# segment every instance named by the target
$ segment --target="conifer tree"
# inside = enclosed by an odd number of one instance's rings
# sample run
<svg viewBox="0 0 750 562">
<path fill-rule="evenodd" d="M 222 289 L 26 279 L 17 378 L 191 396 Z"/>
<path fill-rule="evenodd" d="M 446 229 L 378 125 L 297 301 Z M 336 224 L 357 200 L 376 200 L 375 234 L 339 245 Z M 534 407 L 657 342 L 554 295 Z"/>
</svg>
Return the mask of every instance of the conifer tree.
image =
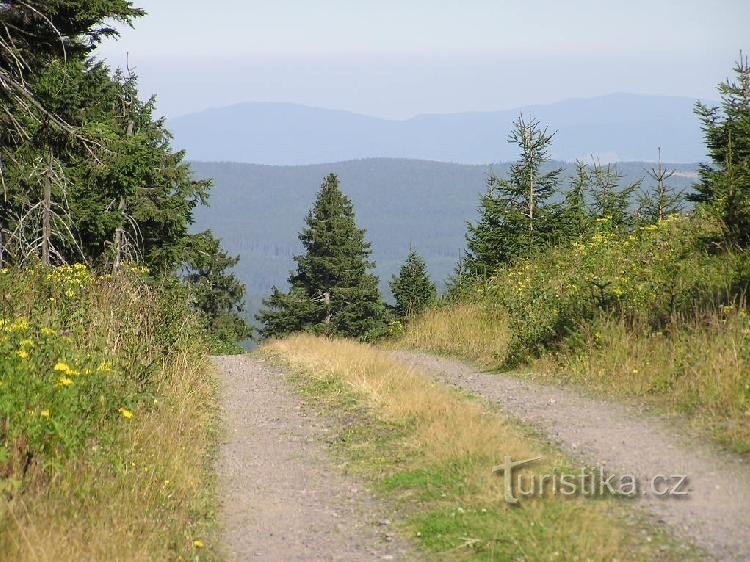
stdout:
<svg viewBox="0 0 750 562">
<path fill-rule="evenodd" d="M 358 338 L 366 340 L 374 339 L 385 333 L 387 326 L 387 314 L 379 292 L 377 278 L 369 271 L 375 266 L 370 260 L 371 252 L 370 245 L 365 239 L 365 232 L 357 227 L 352 203 L 340 190 L 337 175 L 331 174 L 325 178 L 313 207 L 306 217 L 305 226 L 299 237 L 306 253 L 294 257 L 298 267 L 289 277 L 290 292 L 286 293 L 274 288 L 270 297 L 263 302 L 265 307 L 256 318 L 263 324 L 260 332 L 263 337 L 281 336 L 298 331 L 310 331 L 316 333 Z"/>
<path fill-rule="evenodd" d="M 640 193 L 639 215 L 641 220 L 648 223 L 656 223 L 681 210 L 682 192 L 676 190 L 669 185 L 668 180 L 675 174 L 675 170 L 669 170 L 664 168 L 661 158 L 661 148 L 659 148 L 657 166 L 648 171 L 648 175 L 654 182 L 652 193 Z"/>
<path fill-rule="evenodd" d="M 429 277 L 426 265 L 423 259 L 413 248 L 401 268 L 398 276 L 394 275 L 390 284 L 391 290 L 396 301 L 395 311 L 401 318 L 407 318 L 421 313 L 436 300 L 436 287 Z"/>
<path fill-rule="evenodd" d="M 112 74 L 106 66 L 91 57 L 102 38 L 118 36 L 114 23 L 130 24 L 145 13 L 128 0 L 27 0 L 3 2 L 0 12 L 0 109 L 0 265 L 22 265 L 38 261 L 50 265 L 81 260 L 101 270 L 115 270 L 122 261 L 136 261 L 149 267 L 153 276 L 173 276 L 177 271 L 188 269 L 196 305 L 224 335 L 231 332 L 225 326 L 232 323 L 238 336 L 243 330 L 237 314 L 244 298 L 240 287 L 226 270 L 232 261 L 209 236 L 190 234 L 194 207 L 206 201 L 211 181 L 193 180 L 184 152 L 173 151 L 164 120 L 154 118 L 155 100 L 142 101 L 137 88 L 137 78 L 133 72 Z M 210 287 L 218 292 L 209 296 Z"/>
<path fill-rule="evenodd" d="M 630 211 L 630 207 L 634 192 L 641 186 L 639 181 L 621 187 L 622 175 L 614 164 L 609 163 L 604 165 L 596 161 L 588 168 L 590 180 L 589 190 L 592 202 L 592 215 L 596 218 L 608 220 L 614 229 L 626 229 L 632 225 L 633 217 Z"/>
<path fill-rule="evenodd" d="M 555 226 L 553 234 L 554 243 L 558 244 L 575 239 L 590 232 L 593 222 L 587 206 L 586 195 L 590 188 L 591 179 L 588 166 L 580 160 L 575 163 L 576 171 L 569 181 L 569 186 L 561 203 L 556 206 L 556 215 L 554 221 Z"/>
<path fill-rule="evenodd" d="M 242 314 L 244 309 L 245 285 L 230 271 L 239 261 L 239 257 L 231 257 L 221 248 L 220 241 L 208 230 L 191 237 L 189 257 L 185 265 L 185 279 L 191 289 L 191 294 L 194 308 L 201 313 L 207 328 L 214 338 L 223 344 L 231 346 L 242 340 L 251 336 L 251 329 Z"/>
<path fill-rule="evenodd" d="M 744 247 L 750 245 L 750 65 L 747 57 L 741 54 L 735 67 L 736 81 L 728 80 L 717 87 L 721 97 L 721 107 L 696 104 L 695 112 L 700 119 L 711 164 L 702 164 L 699 169 L 700 181 L 695 187 L 695 192 L 688 197 L 692 201 L 705 204 L 724 222 L 728 242 Z"/>
<path fill-rule="evenodd" d="M 478 223 L 468 225 L 467 243 L 468 249 L 467 266 L 475 276 L 490 272 L 504 262 L 526 255 L 548 244 L 551 233 L 551 215 L 548 201 L 557 188 L 562 169 L 558 168 L 543 172 L 542 168 L 550 161 L 550 147 L 554 134 L 543 128 L 537 119 L 526 120 L 521 114 L 514 123 L 514 127 L 507 140 L 520 148 L 520 159 L 512 164 L 507 178 L 498 178 L 491 173 L 488 179 L 488 190 L 480 199 L 480 219 Z"/>
</svg>

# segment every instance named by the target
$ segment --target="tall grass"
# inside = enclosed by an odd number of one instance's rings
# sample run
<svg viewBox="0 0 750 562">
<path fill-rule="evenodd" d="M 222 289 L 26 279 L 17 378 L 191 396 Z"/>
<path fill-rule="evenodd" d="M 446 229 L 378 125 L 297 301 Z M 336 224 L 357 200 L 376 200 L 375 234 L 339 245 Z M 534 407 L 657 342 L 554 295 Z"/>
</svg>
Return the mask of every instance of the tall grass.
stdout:
<svg viewBox="0 0 750 562">
<path fill-rule="evenodd" d="M 532 369 L 542 381 L 570 383 L 591 388 L 604 395 L 623 398 L 632 398 L 670 412 L 686 414 L 696 428 L 709 431 L 717 441 L 739 452 L 750 452 L 750 318 L 742 307 L 726 306 L 686 317 L 674 317 L 665 329 L 655 331 L 651 326 L 630 323 L 622 319 L 605 317 L 584 326 L 567 340 L 562 350 L 546 355 L 536 362 Z"/>
<path fill-rule="evenodd" d="M 397 346 L 460 357 L 473 362 L 482 368 L 491 368 L 503 363 L 507 354 L 509 334 L 507 314 L 501 309 L 480 303 L 461 302 L 431 309 L 410 321 L 403 335 L 397 342 Z"/>
<path fill-rule="evenodd" d="M 623 505 L 613 499 L 593 500 L 581 498 L 542 497 L 525 499 L 516 507 L 503 502 L 503 479 L 491 470 L 507 454 L 518 460 L 545 455 L 528 473 L 542 474 L 567 469 L 565 458 L 488 406 L 437 383 L 416 368 L 400 363 L 374 347 L 347 341 L 322 339 L 304 335 L 266 344 L 261 351 L 286 362 L 297 372 L 294 380 L 319 410 L 341 418 L 340 451 L 347 459 L 350 467 L 369 480 L 408 517 L 405 528 L 436 560 L 669 560 L 677 557 L 655 529 L 641 529 L 619 517 Z M 643 541 L 645 535 L 659 540 Z"/>
<path fill-rule="evenodd" d="M 0 273 L 0 348 L 7 352 L 0 357 L 0 407 L 3 419 L 0 425 L 0 551 L 7 560 L 162 560 L 212 557 L 214 496 L 211 462 L 217 431 L 214 378 L 204 359 L 205 346 L 198 324 L 187 308 L 183 291 L 174 284 L 152 284 L 141 270 L 127 271 L 116 278 L 96 276 L 83 267 Z"/>
</svg>

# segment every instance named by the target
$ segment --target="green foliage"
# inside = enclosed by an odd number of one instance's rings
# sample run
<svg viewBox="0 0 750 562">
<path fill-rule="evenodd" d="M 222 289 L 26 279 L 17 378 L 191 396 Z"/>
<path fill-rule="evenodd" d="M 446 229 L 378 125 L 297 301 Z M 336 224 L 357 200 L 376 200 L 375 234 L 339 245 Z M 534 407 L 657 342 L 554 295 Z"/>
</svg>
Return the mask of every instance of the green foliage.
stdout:
<svg viewBox="0 0 750 562">
<path fill-rule="evenodd" d="M 641 192 L 639 199 L 639 205 L 638 214 L 641 221 L 652 224 L 661 221 L 673 214 L 682 212 L 683 194 L 670 185 L 667 181 L 675 174 L 675 170 L 665 170 L 661 161 L 661 149 L 659 149 L 659 158 L 657 166 L 648 170 L 648 175 L 656 184 L 651 193 Z"/>
<path fill-rule="evenodd" d="M 473 298 L 488 301 L 488 305 L 500 306 L 508 312 L 511 337 L 507 362 L 513 364 L 539 354 L 575 331 L 581 323 L 603 312 L 621 315 L 655 325 L 664 325 L 674 313 L 694 310 L 695 305 L 725 298 L 736 281 L 736 256 L 713 256 L 705 252 L 702 243 L 704 233 L 718 231 L 717 226 L 707 218 L 674 216 L 657 224 L 645 226 L 628 235 L 622 235 L 609 219 L 599 219 L 596 232 L 569 246 L 554 247 L 535 257 L 519 261 L 512 265 L 499 268 L 488 280 L 475 288 Z"/>
<path fill-rule="evenodd" d="M 132 71 L 111 73 L 106 66 L 89 57 L 100 38 L 116 34 L 111 22 L 129 23 L 144 13 L 125 0 L 106 0 L 96 3 L 68 0 L 41 3 L 33 0 L 13 5 L 1 15 L 11 48 L 0 49 L 0 102 L 4 110 L 0 116 L 0 183 L 4 203 L 0 206 L 0 265 L 23 267 L 81 262 L 103 271 L 117 271 L 126 262 L 143 263 L 156 278 L 171 276 L 183 268 L 196 292 L 193 297 L 217 340 L 231 346 L 248 333 L 247 325 L 237 314 L 244 298 L 244 288 L 224 270 L 235 265 L 208 234 L 190 235 L 195 207 L 206 202 L 211 181 L 195 181 L 183 152 L 174 151 L 163 119 L 154 119 L 155 99 L 142 101 L 137 85 L 137 77 Z"/>
<path fill-rule="evenodd" d="M 745 247 L 750 243 L 750 66 L 741 53 L 735 68 L 736 82 L 728 81 L 719 85 L 718 89 L 722 99 L 721 107 L 710 107 L 698 102 L 695 110 L 701 122 L 709 155 L 712 163 L 699 166 L 700 180 L 689 200 L 706 204 L 710 210 L 724 222 L 726 239 L 729 243 Z"/>
<path fill-rule="evenodd" d="M 371 252 L 369 243 L 364 240 L 365 232 L 357 227 L 351 201 L 340 191 L 337 177 L 333 173 L 324 180 L 313 208 L 306 218 L 306 226 L 299 236 L 306 254 L 296 256 L 297 268 L 289 277 L 290 291 L 285 294 L 274 288 L 270 297 L 264 301 L 265 308 L 257 317 L 262 323 L 261 335 L 267 338 L 304 330 L 322 334 L 371 339 L 384 335 L 387 325 L 387 314 L 379 293 L 377 278 L 369 272 L 375 265 L 369 261 Z"/>
<path fill-rule="evenodd" d="M 611 227 L 618 229 L 626 229 L 632 226 L 633 218 L 629 210 L 633 194 L 640 187 L 640 182 L 635 182 L 625 186 L 621 186 L 622 175 L 614 164 L 609 163 L 605 166 L 595 161 L 588 169 L 589 183 L 588 189 L 592 200 L 590 214 L 597 219 L 607 219 Z"/>
<path fill-rule="evenodd" d="M 199 326 L 186 306 L 185 291 L 179 284 L 154 286 L 147 283 L 146 270 L 140 267 L 127 267 L 117 277 L 93 275 L 84 265 L 52 269 L 37 268 L 23 272 L 4 270 L 0 274 L 0 437 L 0 477 L 18 482 L 50 477 L 81 452 L 83 447 L 94 448 L 106 462 L 120 462 L 120 454 L 114 446 L 130 419 L 147 411 L 153 404 L 159 366 L 190 345 L 202 350 Z"/>
<path fill-rule="evenodd" d="M 395 312 L 402 318 L 410 317 L 421 313 L 436 301 L 436 287 L 429 277 L 425 262 L 413 248 L 401 268 L 398 276 L 394 275 L 390 285 L 394 297 L 396 301 Z"/>
<path fill-rule="evenodd" d="M 216 351 L 229 351 L 237 348 L 237 342 L 250 337 L 252 332 L 250 327 L 242 314 L 244 306 L 245 287 L 230 270 L 239 263 L 239 257 L 231 257 L 221 249 L 220 242 L 209 230 L 190 238 L 192 246 L 188 254 L 186 280 L 190 288 L 193 306 L 201 315 L 211 336 L 216 340 Z"/>
<path fill-rule="evenodd" d="M 542 173 L 542 167 L 550 161 L 549 149 L 553 136 L 534 119 L 527 120 L 521 115 L 514 123 L 514 128 L 507 141 L 519 146 L 520 159 L 511 166 L 507 178 L 498 178 L 492 173 L 488 179 L 487 191 L 480 199 L 480 219 L 477 224 L 469 224 L 467 236 L 468 255 L 466 266 L 475 276 L 489 273 L 501 264 L 527 255 L 548 244 L 551 233 L 551 215 L 548 201 L 557 188 L 562 169 L 558 168 Z"/>
</svg>

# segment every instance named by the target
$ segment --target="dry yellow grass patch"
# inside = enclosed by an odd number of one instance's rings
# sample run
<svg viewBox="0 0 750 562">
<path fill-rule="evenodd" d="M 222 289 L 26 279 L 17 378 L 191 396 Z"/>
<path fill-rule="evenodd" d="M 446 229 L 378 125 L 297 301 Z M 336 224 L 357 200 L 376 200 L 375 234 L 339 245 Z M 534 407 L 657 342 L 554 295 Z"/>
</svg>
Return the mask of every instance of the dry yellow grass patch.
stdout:
<svg viewBox="0 0 750 562">
<path fill-rule="evenodd" d="M 5 504 L 0 503 L 0 521 L 5 521 L 5 528 L 0 528 L 0 559 L 19 561 L 86 561 L 117 560 L 140 561 L 191 559 L 197 550 L 194 540 L 200 539 L 204 545 L 200 550 L 201 560 L 214 559 L 214 546 L 210 521 L 213 510 L 213 479 L 211 463 L 217 428 L 215 380 L 206 361 L 196 354 L 183 354 L 166 369 L 155 406 L 151 411 L 122 422 L 130 425 L 115 445 L 120 448 L 117 467 L 98 458 L 93 450 L 73 466 L 64 469 L 61 476 L 36 491 L 30 491 Z"/>
<path fill-rule="evenodd" d="M 493 560 L 523 559 L 528 560 L 648 560 L 652 553 L 643 551 L 654 546 L 640 545 L 633 529 L 611 513 L 615 500 L 593 501 L 589 499 L 550 497 L 524 499 L 521 506 L 511 507 L 503 501 L 503 478 L 491 470 L 507 454 L 518 460 L 544 455 L 544 459 L 530 468 L 528 473 L 545 474 L 564 468 L 566 461 L 499 413 L 481 402 L 444 387 L 413 366 L 402 364 L 380 349 L 359 343 L 301 335 L 267 343 L 261 351 L 284 361 L 302 378 L 302 386 L 315 404 L 346 408 L 347 402 L 330 382 L 340 383 L 367 406 L 368 415 L 354 423 L 364 430 L 345 441 L 360 461 L 369 441 L 378 441 L 374 419 L 407 428 L 396 440 L 373 450 L 371 476 L 387 493 L 397 493 L 399 505 L 412 514 L 409 526 L 426 549 L 452 561 L 470 558 Z M 659 554 L 658 559 L 671 560 L 669 552 Z M 388 465 L 388 455 L 399 457 Z"/>
<path fill-rule="evenodd" d="M 444 307 L 434 308 L 415 318 L 409 323 L 403 336 L 396 344 L 400 347 L 422 350 L 427 352 L 450 355 L 470 360 L 482 368 L 494 368 L 504 362 L 508 348 L 508 325 L 506 315 L 499 309 L 491 307 L 486 304 L 464 303 L 456 303 Z"/>
<path fill-rule="evenodd" d="M 332 340 L 307 336 L 298 336 L 285 340 L 272 342 L 265 346 L 266 350 L 279 353 L 294 366 L 310 370 L 310 377 L 325 377 L 333 374 L 370 401 L 385 420 L 394 422 L 415 421 L 417 430 L 411 438 L 411 446 L 420 450 L 433 461 L 448 461 L 469 456 L 495 458 L 502 452 L 518 458 L 536 455 L 538 451 L 525 442 L 500 414 L 488 412 L 478 401 L 468 400 L 429 378 L 416 368 L 399 363 L 387 354 L 374 347 L 345 340 Z"/>
<path fill-rule="evenodd" d="M 665 332 L 654 332 L 648 327 L 633 327 L 620 320 L 603 320 L 585 328 L 581 334 L 581 339 L 562 352 L 544 357 L 533 368 L 542 380 L 578 384 L 592 388 L 605 395 L 637 399 L 670 411 L 689 414 L 696 427 L 711 430 L 719 441 L 739 451 L 750 451 L 750 320 L 744 311 L 730 306 L 685 320 L 676 318 Z"/>
</svg>

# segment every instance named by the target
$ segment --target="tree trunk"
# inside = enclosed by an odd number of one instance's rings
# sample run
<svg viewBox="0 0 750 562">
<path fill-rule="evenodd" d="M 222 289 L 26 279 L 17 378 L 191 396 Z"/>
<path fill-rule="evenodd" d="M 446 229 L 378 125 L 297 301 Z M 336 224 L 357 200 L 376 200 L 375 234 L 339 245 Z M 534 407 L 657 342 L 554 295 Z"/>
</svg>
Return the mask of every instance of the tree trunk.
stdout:
<svg viewBox="0 0 750 562">
<path fill-rule="evenodd" d="M 115 254 L 113 260 L 113 271 L 117 271 L 121 266 L 123 259 L 125 237 L 124 230 L 124 216 L 123 220 L 116 229 L 115 233 L 114 242 Z M 126 200 L 124 195 L 120 197 L 118 205 L 118 213 L 122 216 L 124 215 L 126 208 Z M 128 123 L 127 132 L 127 137 L 132 137 L 134 134 L 134 123 L 131 119 Z"/>
<path fill-rule="evenodd" d="M 42 261 L 45 266 L 49 266 L 51 262 L 50 258 L 51 236 L 51 220 L 52 176 L 52 155 L 48 153 L 47 169 L 43 179 L 43 206 L 42 229 Z"/>
</svg>

